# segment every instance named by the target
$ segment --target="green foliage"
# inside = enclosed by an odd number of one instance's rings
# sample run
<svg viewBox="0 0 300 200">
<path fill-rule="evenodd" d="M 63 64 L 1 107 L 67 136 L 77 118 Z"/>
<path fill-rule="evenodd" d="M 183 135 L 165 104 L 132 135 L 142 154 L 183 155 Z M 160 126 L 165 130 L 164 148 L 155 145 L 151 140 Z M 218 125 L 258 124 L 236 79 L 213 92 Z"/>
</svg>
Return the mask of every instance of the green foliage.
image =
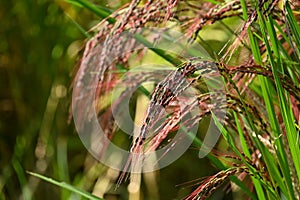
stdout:
<svg viewBox="0 0 300 200">
<path fill-rule="evenodd" d="M 103 198 L 98 198 L 98 197 L 87 192 L 83 191 L 68 184 L 64 182 L 59 182 L 50 178 L 32 172 L 28 172 L 28 174 L 29 174 L 36 177 L 46 181 L 50 183 L 58 186 L 62 188 L 70 191 L 75 193 L 92 200 L 100 200 Z"/>
<path fill-rule="evenodd" d="M 205 199 L 212 195 L 211 199 L 287 199 L 296 200 L 300 198 L 299 102 L 300 98 L 299 77 L 300 38 L 299 15 L 294 11 L 300 7 L 299 3 L 286 1 L 227 1 L 223 3 L 213 0 L 208 2 L 210 12 L 206 11 L 203 2 L 198 6 L 189 1 L 182 1 L 178 8 L 187 8 L 188 11 L 174 12 L 176 17 L 167 18 L 166 14 L 142 25 L 166 26 L 165 19 L 178 23 L 180 28 L 194 43 L 199 42 L 216 59 L 215 63 L 222 75 L 226 89 L 226 120 L 218 119 L 213 110 L 219 108 L 201 99 L 204 95 L 198 97 L 201 103 L 214 107 L 201 118 L 201 122 L 212 120 L 223 137 L 205 159 L 199 159 L 196 151 L 191 148 L 177 161 L 170 166 L 160 171 L 160 182 L 156 173 L 143 176 L 143 184 L 139 185 L 140 190 L 145 199 L 169 199 L 174 198 Z M 67 91 L 72 82 L 69 74 L 75 62 L 75 57 L 83 47 L 84 40 L 94 41 L 93 32 L 89 31 L 98 21 L 107 22 L 108 31 L 98 37 L 106 38 L 115 33 L 109 31 L 117 28 L 129 9 L 114 10 L 107 8 L 105 2 L 98 6 L 87 0 L 68 0 L 63 2 L 41 1 L 34 5 L 30 0 L 19 2 L 0 2 L 0 20 L 5 31 L 0 33 L 4 40 L 0 42 L 0 79 L 2 92 L 0 104 L 1 119 L 0 128 L 1 133 L 0 148 L 1 158 L 0 199 L 26 199 L 55 198 L 66 199 L 75 198 L 104 199 L 110 195 L 123 199 L 132 198 L 127 182 L 123 183 L 114 191 L 119 173 L 100 164 L 87 153 L 77 135 L 73 133 L 73 124 L 67 125 L 69 101 Z M 135 33 L 135 38 L 161 58 L 182 70 L 187 70 L 181 59 L 163 50 L 154 48 L 148 40 Z M 197 150 L 203 146 L 201 130 L 206 128 L 205 124 L 200 124 L 199 132 L 194 139 L 193 145 Z M 234 182 L 238 189 L 227 194 L 216 188 L 223 187 L 228 180 L 232 187 Z M 130 69 L 130 60 L 118 65 L 118 69 L 108 68 L 121 74 Z M 199 77 L 193 72 L 189 79 L 194 79 L 195 87 L 200 88 L 199 93 L 205 91 Z M 138 2 L 140 7 L 129 6 L 132 18 L 146 3 L 133 0 L 131 5 Z M 220 29 L 225 39 L 213 41 L 205 40 Z M 138 91 L 147 96 L 155 96 L 157 90 L 151 93 L 142 85 Z M 188 187 L 175 186 L 192 179 L 196 179 Z M 115 143 L 124 143 L 122 137 L 116 138 L 120 131 L 115 131 Z M 243 17 L 242 28 L 236 29 L 233 24 L 241 22 L 238 17 Z M 40 181 L 40 179 L 58 186 L 61 190 Z M 173 136 L 170 130 L 167 137 L 160 145 Z M 240 56 L 239 51 L 248 53 L 246 58 Z M 139 92 L 132 99 L 137 105 Z M 171 4 L 160 9 L 172 10 Z M 12 10 L 8 19 L 3 17 L 8 14 L 7 10 Z M 102 29 L 97 26 L 92 30 L 96 32 Z M 144 112 L 132 109 L 134 114 Z M 130 23 L 124 30 L 133 28 Z M 225 47 L 218 53 L 220 44 Z M 202 181 L 197 178 L 205 176 Z M 148 189 L 152 185 L 155 189 Z M 99 113 L 105 112 L 104 108 Z"/>
</svg>

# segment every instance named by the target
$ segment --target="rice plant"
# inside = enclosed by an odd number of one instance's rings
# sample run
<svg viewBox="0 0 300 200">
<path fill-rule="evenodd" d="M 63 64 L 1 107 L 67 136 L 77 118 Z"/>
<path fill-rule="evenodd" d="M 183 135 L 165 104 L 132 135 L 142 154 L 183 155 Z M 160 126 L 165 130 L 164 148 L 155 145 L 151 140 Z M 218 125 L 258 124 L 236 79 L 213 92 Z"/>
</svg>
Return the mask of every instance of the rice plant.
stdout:
<svg viewBox="0 0 300 200">
<path fill-rule="evenodd" d="M 86 0 L 68 1 L 86 8 L 103 19 L 88 33 L 93 36 L 88 38 L 85 47 L 73 85 L 74 89 L 75 115 L 82 118 L 75 119 L 78 131 L 88 129 L 85 120 L 90 117 L 90 111 L 84 108 L 96 110 L 98 122 L 103 129 L 103 135 L 110 140 L 101 143 L 101 151 L 92 150 L 95 156 L 100 159 L 109 151 L 110 141 L 117 143 L 130 152 L 122 169 L 114 179 L 116 192 L 124 184 L 129 182 L 128 191 L 138 191 L 141 186 L 141 169 L 147 165 L 147 155 L 167 146 L 165 152 L 157 157 L 157 163 L 173 152 L 175 146 L 180 144 L 184 137 L 192 138 L 193 145 L 200 149 L 206 148 L 199 134 L 191 135 L 196 125 L 205 119 L 211 122 L 216 127 L 215 134 L 222 134 L 222 139 L 215 138 L 216 142 L 225 141 L 225 145 L 215 147 L 207 152 L 207 158 L 219 171 L 215 174 L 202 178 L 195 174 L 194 181 L 188 183 L 194 190 L 189 194 L 177 198 L 192 199 L 207 199 L 221 186 L 230 189 L 237 188 L 243 194 L 236 198 L 257 199 L 300 199 L 300 191 L 299 104 L 300 99 L 299 74 L 300 53 L 299 2 L 283 0 L 267 1 L 268 0 L 254 1 L 241 0 L 223 1 L 208 0 L 203 2 L 185 0 L 153 1 L 134 0 L 114 11 L 103 9 Z M 129 127 L 132 136 L 128 136 L 119 127 L 114 110 L 120 108 L 128 95 L 132 95 L 129 108 L 135 122 L 140 124 L 140 128 Z M 212 33 L 207 31 L 209 27 L 223 24 L 232 35 L 222 47 L 215 48 L 206 41 L 203 32 Z M 188 39 L 179 42 L 184 45 L 184 53 L 158 47 L 163 38 Z M 149 58 L 153 64 L 157 60 L 160 67 L 134 71 L 135 66 Z M 191 86 L 193 90 L 193 99 L 184 105 L 188 98 L 185 93 Z M 111 95 L 121 83 L 124 88 L 117 97 Z M 198 43 L 208 52 L 206 54 L 194 48 Z M 237 27 L 230 27 L 226 20 L 239 23 Z M 172 31 L 181 32 L 180 38 L 174 36 Z M 222 82 L 216 83 L 214 77 L 219 77 Z M 151 32 L 154 26 L 163 32 L 155 31 Z M 85 100 L 85 96 L 93 96 L 90 101 Z M 146 82 L 154 82 L 150 87 L 146 86 Z M 175 137 L 180 130 L 182 135 Z M 96 145 L 92 140 L 91 146 Z M 145 109 L 139 111 L 140 106 Z"/>
</svg>

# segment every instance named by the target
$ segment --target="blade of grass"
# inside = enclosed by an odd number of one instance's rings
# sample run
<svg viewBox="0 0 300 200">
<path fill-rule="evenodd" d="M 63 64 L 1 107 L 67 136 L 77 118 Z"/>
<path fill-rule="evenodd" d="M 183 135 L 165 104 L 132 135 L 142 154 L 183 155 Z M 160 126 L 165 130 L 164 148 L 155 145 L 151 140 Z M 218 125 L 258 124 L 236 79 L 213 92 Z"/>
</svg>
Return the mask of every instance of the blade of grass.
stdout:
<svg viewBox="0 0 300 200">
<path fill-rule="evenodd" d="M 264 38 L 267 50 L 270 56 L 270 62 L 272 69 L 273 74 L 280 102 L 280 108 L 286 130 L 286 134 L 288 139 L 289 145 L 295 166 L 297 171 L 298 178 L 300 181 L 300 153 L 299 144 L 297 144 L 297 137 L 296 139 L 297 134 L 296 129 L 294 123 L 294 117 L 291 111 L 291 109 L 289 101 L 289 97 L 286 95 L 279 77 L 279 71 L 282 71 L 282 67 L 280 61 L 280 60 L 275 61 L 271 55 L 272 55 L 272 50 L 275 48 L 277 48 L 276 43 L 272 45 L 272 49 L 271 47 L 268 42 L 268 38 L 266 33 L 265 30 L 267 30 L 266 25 L 263 19 L 263 18 L 264 17 L 259 14 L 259 20 L 261 21 L 263 38 Z M 269 28 L 269 32 L 268 33 L 270 38 L 276 38 L 276 36 L 273 29 Z"/>
<path fill-rule="evenodd" d="M 251 155 L 247 145 L 246 140 L 244 136 L 244 134 L 241 127 L 240 123 L 238 119 L 237 113 L 235 112 L 233 112 L 236 124 L 240 139 L 241 143 L 241 146 L 245 155 L 249 158 L 251 159 Z"/>
<path fill-rule="evenodd" d="M 156 48 L 155 47 L 152 43 L 145 39 L 142 35 L 138 34 L 135 34 L 134 36 L 137 41 L 138 41 L 146 47 L 150 49 L 155 53 L 163 58 L 167 61 L 174 65 L 174 66 L 178 66 L 182 63 L 181 60 L 167 53 L 165 50 Z"/>
<path fill-rule="evenodd" d="M 30 200 L 34 197 L 32 197 L 32 192 L 29 188 L 28 186 L 28 182 L 26 176 L 26 175 L 22 166 L 18 159 L 15 156 L 12 160 L 12 165 L 16 173 L 22 188 L 22 198 L 26 200 Z"/>
<path fill-rule="evenodd" d="M 60 182 L 48 177 L 32 172 L 26 172 L 29 174 L 36 177 L 41 179 L 45 181 L 60 187 L 75 193 L 81 195 L 83 197 L 93 200 L 103 200 L 103 199 L 89 193 L 85 191 L 79 189 L 75 187 L 64 182 Z"/>
<path fill-rule="evenodd" d="M 237 128 L 241 142 L 242 149 L 246 156 L 250 159 L 251 159 L 251 155 L 247 145 L 246 140 L 239 121 L 236 112 L 234 112 L 234 117 L 236 122 Z M 261 193 L 263 193 L 262 187 L 258 180 L 256 178 L 252 177 L 251 178 L 253 183 L 255 188 L 256 188 L 256 191 L 258 188 L 258 192 Z M 261 195 L 263 194 L 259 194 Z"/>
<path fill-rule="evenodd" d="M 288 168 L 285 152 L 283 150 L 283 146 L 281 138 L 279 138 L 279 134 L 280 132 L 279 128 L 279 124 L 276 117 L 274 113 L 273 104 L 270 97 L 269 92 L 271 91 L 267 88 L 270 88 L 267 78 L 260 76 L 262 91 L 263 89 L 263 95 L 267 108 L 269 118 L 271 123 L 271 127 L 273 131 L 275 130 L 278 139 L 275 141 L 277 146 L 279 146 L 279 152 L 276 151 L 276 153 L 279 158 L 279 163 L 281 167 L 285 172 L 284 172 L 286 180 L 288 181 L 290 177 L 289 174 L 289 170 L 286 171 Z M 263 159 L 265 160 L 272 179 L 274 185 L 274 178 L 278 184 L 279 182 L 280 188 L 284 191 L 286 191 L 284 184 L 281 179 L 280 174 L 276 168 L 276 164 L 273 160 L 273 162 L 268 159 Z M 253 36 L 251 31 L 249 29 L 248 32 L 252 51 L 256 62 L 260 64 L 262 63 L 262 60 L 258 44 L 256 40 Z M 244 18 L 247 19 L 247 12 L 246 5 L 244 1 L 241 1 L 244 3 L 242 4 L 243 8 Z M 268 152 L 267 154 L 269 156 L 262 156 L 265 158 L 270 157 Z M 259 12 L 259 9 L 257 9 L 257 12 Z M 261 31 L 264 33 L 264 30 Z M 261 152 L 264 154 L 266 153 Z M 261 147 L 260 150 L 262 150 Z"/>
<path fill-rule="evenodd" d="M 107 21 L 112 24 L 116 22 L 116 19 L 110 17 L 108 16 L 112 13 L 107 10 L 108 9 L 100 8 L 86 0 L 65 0 L 68 2 L 72 4 L 77 6 L 80 5 L 86 8 L 92 12 L 94 13 L 101 18 L 106 18 Z"/>
<path fill-rule="evenodd" d="M 276 153 L 278 153 L 278 157 L 280 162 L 280 165 L 282 169 L 282 173 L 283 173 L 285 178 L 289 193 L 291 199 L 294 199 L 294 195 L 291 177 L 290 176 L 290 172 L 289 168 L 288 161 L 286 158 L 286 154 L 285 154 L 283 142 L 279 134 L 278 133 L 276 141 L 275 142 L 276 146 L 278 147 Z M 266 27 L 270 36 L 270 40 L 272 45 L 271 48 L 273 50 L 277 63 L 279 72 L 284 73 L 283 65 L 282 64 L 281 60 L 281 56 L 279 52 L 277 39 L 276 34 L 274 27 L 274 23 L 272 18 L 269 15 L 266 25 Z M 277 131 L 280 131 L 279 127 L 279 123 L 277 126 Z M 271 55 L 269 59 L 272 59 Z"/>
<path fill-rule="evenodd" d="M 66 15 L 71 21 L 78 29 L 86 38 L 91 38 L 92 36 L 79 24 L 67 14 Z"/>
<path fill-rule="evenodd" d="M 291 60 L 291 58 L 288 54 L 288 53 L 284 48 L 282 44 L 283 43 L 278 43 L 278 47 L 280 50 L 280 55 L 282 60 L 287 67 L 287 69 L 291 78 L 296 85 L 298 84 L 298 80 L 297 79 L 296 74 L 300 74 L 300 71 L 298 67 L 293 67 L 300 64 L 298 63 L 300 62 L 295 62 Z M 276 21 L 274 21 L 274 24 L 276 28 L 280 33 L 283 37 L 285 41 L 289 43 L 290 46 L 292 46 L 291 42 L 289 38 Z"/>
<path fill-rule="evenodd" d="M 284 7 L 284 9 L 286 13 L 285 18 L 286 16 L 286 20 L 289 26 L 288 28 L 290 27 L 292 33 L 289 34 L 291 39 L 292 36 L 294 36 L 294 41 L 296 44 L 297 45 L 292 47 L 297 48 L 295 53 L 298 55 L 298 59 L 300 55 L 299 49 L 300 45 L 300 28 L 297 21 L 294 16 L 289 4 L 288 1 L 286 1 Z M 292 40 L 291 43 L 292 44 L 293 44 Z"/>
</svg>

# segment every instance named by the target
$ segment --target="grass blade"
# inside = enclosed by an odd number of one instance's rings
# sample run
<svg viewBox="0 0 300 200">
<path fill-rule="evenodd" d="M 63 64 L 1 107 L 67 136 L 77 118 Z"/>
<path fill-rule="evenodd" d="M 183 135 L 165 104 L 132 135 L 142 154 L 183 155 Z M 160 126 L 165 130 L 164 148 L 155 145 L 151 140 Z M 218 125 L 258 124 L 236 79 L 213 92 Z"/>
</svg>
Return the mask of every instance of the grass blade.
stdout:
<svg viewBox="0 0 300 200">
<path fill-rule="evenodd" d="M 80 5 L 86 8 L 92 12 L 94 13 L 101 18 L 107 18 L 106 20 L 110 23 L 115 23 L 116 21 L 117 20 L 108 16 L 112 13 L 106 9 L 100 8 L 98 7 L 86 0 L 67 0 L 67 2 L 72 3 L 72 4 L 77 6 Z"/>
<path fill-rule="evenodd" d="M 103 199 L 89 193 L 85 191 L 79 189 L 69 184 L 64 182 L 60 182 L 48 177 L 32 172 L 26 172 L 29 174 L 36 177 L 48 182 L 65 189 L 75 193 L 92 200 L 103 200 Z"/>
</svg>

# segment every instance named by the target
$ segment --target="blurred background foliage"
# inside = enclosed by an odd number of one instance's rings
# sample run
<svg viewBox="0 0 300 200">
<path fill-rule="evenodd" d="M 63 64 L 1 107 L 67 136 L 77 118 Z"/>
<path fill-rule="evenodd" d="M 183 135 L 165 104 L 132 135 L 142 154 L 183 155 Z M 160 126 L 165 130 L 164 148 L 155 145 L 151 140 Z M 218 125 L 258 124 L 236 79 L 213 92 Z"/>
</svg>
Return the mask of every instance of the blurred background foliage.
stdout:
<svg viewBox="0 0 300 200">
<path fill-rule="evenodd" d="M 94 186 L 97 179 L 106 178 L 107 168 L 94 160 L 83 146 L 75 130 L 69 115 L 69 108 L 71 101 L 71 86 L 73 69 L 83 49 L 86 36 L 82 30 L 88 30 L 100 21 L 101 19 L 87 10 L 64 1 L 55 0 L 1 0 L 0 5 L 0 133 L 0 199 L 70 199 L 81 199 L 55 186 L 28 175 L 25 171 L 33 171 L 66 182 L 90 192 L 95 192 Z M 202 176 L 214 174 L 217 170 L 205 159 L 198 159 L 198 149 L 192 146 L 180 159 L 159 172 L 157 189 L 147 189 L 147 185 L 142 185 L 142 192 L 145 199 L 165 199 L 182 198 L 193 190 L 192 186 L 187 187 L 178 185 Z M 221 49 L 232 33 L 224 24 L 216 24 L 209 29 L 201 35 L 211 49 Z M 119 0 L 107 1 L 94 0 L 93 3 L 111 10 L 115 10 L 128 2 Z M 115 191 L 113 186 L 110 190 L 112 195 L 107 195 L 106 199 L 128 199 L 125 184 Z M 217 200 L 217 196 L 225 193 L 224 188 L 210 197 Z M 235 26 L 239 24 L 237 20 L 228 19 L 227 23 Z M 226 194 L 229 199 L 231 194 Z"/>
</svg>

